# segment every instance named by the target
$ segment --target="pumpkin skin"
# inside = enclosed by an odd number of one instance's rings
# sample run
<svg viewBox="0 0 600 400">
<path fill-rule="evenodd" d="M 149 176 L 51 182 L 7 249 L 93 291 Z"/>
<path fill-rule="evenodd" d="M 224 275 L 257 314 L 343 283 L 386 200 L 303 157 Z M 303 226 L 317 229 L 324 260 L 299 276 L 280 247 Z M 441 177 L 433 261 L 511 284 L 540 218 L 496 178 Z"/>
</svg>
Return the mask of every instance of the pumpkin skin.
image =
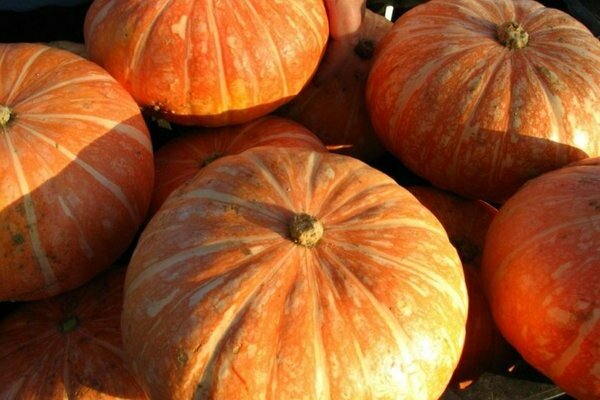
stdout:
<svg viewBox="0 0 600 400">
<path fill-rule="evenodd" d="M 154 174 L 152 146 L 146 126 L 138 107 L 129 94 L 107 73 L 95 64 L 67 51 L 34 44 L 0 44 L 0 210 L 0 301 L 42 299 L 79 286 L 113 263 L 129 245 L 145 217 L 151 197 Z"/>
<path fill-rule="evenodd" d="M 52 298 L 24 304 L 0 322 L 0 366 L 3 372 L 0 376 L 0 399 L 60 399 L 65 398 L 81 400 L 90 399 L 146 399 L 145 395 L 125 366 L 123 358 L 120 323 L 123 296 L 122 292 L 125 275 L 125 267 L 114 267 L 78 289 Z"/>
<path fill-rule="evenodd" d="M 502 206 L 489 229 L 482 261 L 484 286 L 497 324 L 504 336 L 528 362 L 575 398 L 585 400 L 600 399 L 600 372 L 597 367 L 600 356 L 600 275 L 598 271 L 598 260 L 600 256 L 600 159 L 595 158 L 573 164 L 545 174 L 527 183 Z"/>
<path fill-rule="evenodd" d="M 248 123 L 228 127 L 214 128 L 196 128 L 177 138 L 170 141 L 155 153 L 155 170 L 156 176 L 153 197 L 151 204 L 151 216 L 155 213 L 174 190 L 194 177 L 204 166 L 222 156 L 240 153 L 250 148 L 264 145 L 271 146 L 305 148 L 320 151 L 328 151 L 315 135 L 300 124 L 284 118 L 273 116 L 266 116 Z"/>
<path fill-rule="evenodd" d="M 380 43 L 367 85 L 367 104 L 374 127 L 385 147 L 409 168 L 438 187 L 469 197 L 501 204 L 528 179 L 586 157 L 600 155 L 600 43 L 581 23 L 562 11 L 548 8 L 531 0 L 433 0 L 414 8 L 399 18 L 391 31 Z M 526 47 L 511 49 L 500 42 L 506 31 L 501 26 L 510 21 L 517 21 L 529 35 Z M 525 41 L 506 42 L 513 47 Z"/>
<path fill-rule="evenodd" d="M 89 9 L 84 24 L 84 38 L 91 59 L 105 68 L 129 91 L 140 105 L 169 121 L 187 125 L 222 126 L 247 122 L 269 113 L 299 93 L 314 73 L 323 54 L 328 37 L 328 20 L 322 0 L 276 0 L 224 1 L 162 0 L 158 1 L 136 0 L 115 1 L 111 0 L 95 0 Z"/>
<path fill-rule="evenodd" d="M 481 260 L 487 231 L 498 209 L 483 201 L 462 198 L 451 193 L 427 186 L 412 186 L 407 188 L 414 196 L 436 216 L 445 228 L 451 242 L 456 248 L 461 259 L 469 298 L 469 307 L 464 348 L 458 365 L 450 382 L 456 387 L 465 388 L 478 379 L 485 371 L 506 371 L 516 358 L 513 350 L 502 336 L 493 319 L 489 305 L 484 293 L 481 277 Z"/>
<path fill-rule="evenodd" d="M 364 161 L 371 161 L 383 154 L 384 150 L 372 127 L 366 106 L 364 96 L 368 74 L 372 63 L 373 52 L 380 40 L 392 28 L 392 23 L 383 16 L 366 9 L 359 33 L 359 42 L 352 57 L 348 59 L 335 76 L 319 85 L 310 82 L 294 99 L 277 110 L 277 114 L 294 120 L 304 125 L 318 136 L 327 146 L 330 151 L 355 157 Z"/>
<path fill-rule="evenodd" d="M 388 176 L 351 157 L 306 150 L 263 146 L 216 160 L 170 196 L 147 226 L 135 250 L 127 273 L 122 327 L 125 348 L 136 377 L 151 398 L 272 399 L 436 399 L 441 396 L 458 361 L 464 339 L 467 305 L 466 290 L 458 256 L 436 218 Z M 306 231 L 300 230 L 296 218 L 304 222 L 308 213 L 322 223 L 322 232 L 313 220 Z"/>
</svg>

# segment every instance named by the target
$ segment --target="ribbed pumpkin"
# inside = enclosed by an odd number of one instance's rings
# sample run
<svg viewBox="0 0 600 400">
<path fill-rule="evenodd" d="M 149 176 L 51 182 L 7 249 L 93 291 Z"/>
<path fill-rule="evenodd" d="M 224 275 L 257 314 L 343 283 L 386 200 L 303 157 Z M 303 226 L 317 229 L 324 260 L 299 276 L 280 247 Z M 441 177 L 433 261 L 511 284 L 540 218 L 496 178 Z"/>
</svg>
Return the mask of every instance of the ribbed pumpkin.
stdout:
<svg viewBox="0 0 600 400">
<path fill-rule="evenodd" d="M 467 309 L 466 289 L 458 255 L 435 217 L 389 177 L 351 157 L 290 148 L 258 147 L 214 161 L 187 184 L 172 194 L 148 225 L 138 243 L 127 274 L 122 325 L 125 348 L 136 376 L 152 399 L 188 399 L 195 398 L 228 399 L 437 399 L 442 394 L 458 361 L 463 344 Z"/>
<path fill-rule="evenodd" d="M 359 33 L 359 41 L 354 50 L 353 57 L 349 58 L 335 75 L 318 86 L 311 82 L 291 101 L 278 110 L 277 114 L 290 118 L 301 123 L 313 132 L 327 145 L 329 150 L 339 153 L 350 155 L 365 161 L 371 161 L 384 152 L 383 146 L 379 142 L 371 124 L 364 97 L 367 78 L 372 63 L 374 50 L 380 40 L 392 28 L 392 23 L 382 16 L 367 9 Z"/>
<path fill-rule="evenodd" d="M 284 118 L 273 116 L 266 116 L 245 124 L 218 128 L 196 128 L 177 138 L 170 141 L 155 153 L 155 167 L 156 177 L 153 198 L 151 204 L 151 215 L 156 212 L 171 192 L 192 178 L 205 166 L 222 156 L 241 153 L 249 148 L 268 145 L 279 147 L 288 147 L 312 149 L 318 151 L 326 151 L 325 147 L 316 136 L 300 124 Z"/>
<path fill-rule="evenodd" d="M 167 120 L 184 124 L 220 126 L 246 122 L 269 113 L 299 93 L 314 73 L 323 54 L 328 36 L 328 20 L 322 0 L 250 0 L 246 1 L 140 0 L 95 0 L 87 12 L 84 29 L 86 46 L 91 58 L 109 71 L 133 96 L 142 107 L 162 115 Z"/>
<path fill-rule="evenodd" d="M 484 281 L 494 317 L 502 333 L 527 361 L 574 397 L 581 400 L 595 400 L 600 398 L 600 275 L 599 271 L 600 249 L 600 159 L 594 158 L 545 174 L 529 182 L 504 204 L 490 226 L 482 260 Z"/>
<path fill-rule="evenodd" d="M 489 305 L 483 290 L 480 268 L 486 233 L 497 211 L 494 207 L 484 201 L 465 199 L 447 192 L 428 186 L 412 186 L 407 188 L 412 194 L 437 217 L 446 230 L 452 244 L 456 247 L 462 263 L 469 299 L 469 307 L 464 348 L 458 365 L 453 375 L 452 384 L 462 388 L 467 387 L 485 371 L 505 372 L 515 358 L 514 352 L 502 336 L 494 322 Z"/>
<path fill-rule="evenodd" d="M 107 73 L 95 64 L 69 52 L 42 45 L 24 44 L 0 44 L 0 188 L 0 300 L 28 300 L 48 297 L 83 284 L 101 270 L 110 266 L 129 245 L 145 216 L 151 197 L 154 172 L 150 137 L 138 107 L 129 94 Z"/>
<path fill-rule="evenodd" d="M 120 325 L 123 297 L 122 293 L 125 267 L 116 267 L 96 278 L 84 286 L 75 290 L 53 298 L 24 304 L 0 322 L 0 398 L 29 400 L 38 399 L 50 400 L 67 398 L 80 400 L 145 399 L 145 395 L 124 365 Z"/>
<path fill-rule="evenodd" d="M 391 31 L 380 43 L 367 85 L 367 102 L 374 128 L 387 149 L 401 159 L 405 165 L 437 186 L 465 196 L 501 203 L 530 178 L 588 156 L 600 156 L 600 43 L 581 23 L 562 11 L 551 9 L 531 0 L 433 0 L 414 8 L 399 18 Z"/>
</svg>

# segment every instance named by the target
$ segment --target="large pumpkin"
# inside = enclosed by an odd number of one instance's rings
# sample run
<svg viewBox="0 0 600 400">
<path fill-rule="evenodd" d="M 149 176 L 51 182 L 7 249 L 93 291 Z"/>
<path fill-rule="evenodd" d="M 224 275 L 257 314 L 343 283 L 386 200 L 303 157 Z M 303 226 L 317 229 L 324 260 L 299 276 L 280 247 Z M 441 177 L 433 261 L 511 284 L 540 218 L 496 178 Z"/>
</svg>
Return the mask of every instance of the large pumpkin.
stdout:
<svg viewBox="0 0 600 400">
<path fill-rule="evenodd" d="M 458 256 L 436 218 L 391 178 L 355 159 L 345 156 L 291 148 L 258 147 L 214 161 L 188 183 L 172 194 L 147 226 L 137 246 L 127 273 L 122 325 L 125 348 L 133 370 L 150 397 L 158 399 L 262 399 L 436 399 L 441 396 L 458 361 L 464 339 L 467 305 L 465 284 Z"/>
<path fill-rule="evenodd" d="M 321 151 L 327 150 L 316 136 L 300 124 L 283 118 L 272 116 L 266 116 L 248 123 L 228 127 L 214 128 L 196 128 L 177 138 L 170 141 L 155 153 L 155 167 L 156 177 L 153 198 L 151 204 L 151 215 L 156 212 L 171 192 L 192 178 L 205 166 L 222 156 L 240 153 L 252 147 L 267 145 L 281 147 L 306 148 Z"/>
<path fill-rule="evenodd" d="M 80 400 L 145 399 L 145 395 L 124 364 L 120 324 L 123 296 L 122 292 L 125 275 L 125 267 L 116 267 L 78 289 L 53 298 L 23 304 L 0 323 L 0 399 L 50 400 L 67 398 Z"/>
<path fill-rule="evenodd" d="M 33 44 L 0 44 L 0 188 L 0 300 L 26 300 L 47 297 L 78 286 L 112 264 L 129 245 L 144 218 L 150 202 L 154 173 L 151 143 L 147 129 L 138 107 L 129 94 L 107 73 L 94 63 L 66 51 Z"/>
<path fill-rule="evenodd" d="M 600 398 L 600 196 L 600 159 L 594 158 L 545 174 L 529 182 L 505 203 L 490 226 L 483 256 L 483 278 L 494 317 L 502 333 L 528 362 L 576 398 L 582 400 L 596 400 Z"/>
<path fill-rule="evenodd" d="M 218 126 L 247 122 L 272 111 L 296 95 L 309 80 L 315 71 L 324 51 L 328 36 L 327 16 L 322 0 L 250 0 L 246 1 L 140 0 L 95 0 L 87 12 L 84 29 L 86 46 L 92 59 L 108 70 L 133 96 L 144 108 L 162 115 L 165 119 L 179 123 Z"/>
<path fill-rule="evenodd" d="M 392 27 L 392 23 L 382 16 L 367 9 L 359 33 L 359 38 L 353 54 L 333 77 L 319 85 L 310 82 L 293 100 L 277 110 L 278 114 L 300 122 L 313 132 L 334 152 L 353 156 L 366 161 L 371 161 L 384 152 L 383 148 L 376 135 L 371 124 L 364 97 L 367 79 L 373 58 L 373 53 L 380 40 Z"/>
<path fill-rule="evenodd" d="M 451 242 L 456 247 L 462 263 L 469 300 L 469 307 L 464 348 L 458 365 L 453 375 L 451 383 L 461 388 L 468 386 L 486 371 L 506 372 L 516 356 L 495 325 L 488 302 L 485 296 L 481 279 L 481 260 L 487 231 L 498 210 L 484 201 L 466 199 L 429 186 L 412 186 L 407 188 L 414 196 L 436 216 L 445 228 Z"/>
<path fill-rule="evenodd" d="M 576 160 L 600 154 L 600 43 L 582 24 L 562 11 L 551 9 L 531 0 L 433 0 L 414 8 L 399 18 L 391 31 L 381 42 L 367 85 L 367 102 L 374 127 L 387 149 L 401 159 L 405 165 L 437 186 L 467 196 L 500 203 L 504 201 L 528 179 Z"/>
</svg>

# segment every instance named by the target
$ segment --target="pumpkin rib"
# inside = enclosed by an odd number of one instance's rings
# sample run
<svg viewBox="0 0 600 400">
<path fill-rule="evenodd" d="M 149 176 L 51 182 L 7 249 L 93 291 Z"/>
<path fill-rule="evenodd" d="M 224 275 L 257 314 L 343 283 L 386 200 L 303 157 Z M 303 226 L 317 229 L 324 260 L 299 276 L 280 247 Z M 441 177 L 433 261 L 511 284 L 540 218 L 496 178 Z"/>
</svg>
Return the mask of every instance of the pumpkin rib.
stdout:
<svg viewBox="0 0 600 400">
<path fill-rule="evenodd" d="M 143 54 L 146 49 L 148 41 L 152 36 L 157 34 L 154 31 L 157 23 L 161 17 L 173 0 L 164 0 L 163 4 L 153 8 L 155 14 L 150 19 L 147 26 L 142 30 L 137 42 L 134 43 L 130 64 L 125 71 L 125 81 L 128 81 L 133 93 L 137 92 L 140 88 L 148 82 L 141 80 L 144 76 L 141 72 L 143 65 Z"/>
<path fill-rule="evenodd" d="M 216 358 L 219 354 L 216 350 L 231 334 L 231 329 L 235 329 L 236 322 L 240 320 L 248 310 L 253 301 L 260 293 L 261 289 L 282 267 L 294 254 L 296 249 L 291 245 L 287 250 L 275 263 L 272 268 L 256 269 L 255 276 L 262 273 L 264 277 L 260 278 L 254 287 L 248 290 L 249 293 L 244 296 L 242 301 L 239 300 L 222 314 L 222 319 L 210 334 L 206 340 L 202 343 L 193 351 L 195 360 L 201 359 L 204 353 L 213 355 L 205 366 L 205 368 L 202 368 L 202 363 L 196 362 L 189 373 L 193 380 L 200 383 L 197 387 L 202 387 L 201 383 L 204 381 L 205 371 L 213 369 Z M 247 286 L 250 279 L 245 279 Z M 226 280 L 223 284 L 229 284 Z M 182 321 L 182 326 L 185 322 L 186 321 Z M 218 279 L 224 277 L 221 275 Z M 201 286 L 200 290 L 204 289 Z"/>
<path fill-rule="evenodd" d="M 286 75 L 285 72 L 284 64 L 279 47 L 277 46 L 275 38 L 272 36 L 273 32 L 267 29 L 264 24 L 259 23 L 261 19 L 259 14 L 255 7 L 253 6 L 252 2 L 248 0 L 244 0 L 246 3 L 251 15 L 255 18 L 258 23 L 254 24 L 260 27 L 263 31 L 266 39 L 267 45 L 271 48 L 272 52 L 275 56 L 274 59 L 277 65 L 278 75 L 280 79 L 281 83 L 283 97 L 286 98 L 290 96 L 290 89 L 285 78 Z"/>
<path fill-rule="evenodd" d="M 490 72 L 486 79 L 480 84 L 481 88 L 473 106 L 469 107 L 470 112 L 468 112 L 469 116 L 465 123 L 457 143 L 455 152 L 449 167 L 453 169 L 458 169 L 460 157 L 470 157 L 471 153 L 464 154 L 462 151 L 461 144 L 465 139 L 473 120 L 478 113 L 479 108 L 482 104 L 482 100 L 486 98 L 489 92 L 495 88 L 495 80 L 500 72 L 500 69 L 504 67 L 504 62 L 506 58 L 501 52 L 498 56 L 498 60 L 490 67 Z M 455 174 L 454 179 L 456 185 L 459 178 L 458 174 Z M 468 85 L 469 80 L 464 82 Z"/>
<path fill-rule="evenodd" d="M 182 39 L 185 44 L 184 57 L 182 65 L 183 85 L 182 89 L 183 93 L 182 97 L 184 104 L 184 112 L 191 113 L 192 111 L 191 101 L 192 97 L 192 79 L 190 73 L 191 65 L 193 61 L 194 57 L 192 41 L 192 21 L 194 21 L 193 15 L 193 11 L 196 7 L 196 0 L 192 0 L 190 3 L 190 7 L 185 15 L 187 15 L 185 23 L 184 33 Z"/>
<path fill-rule="evenodd" d="M 220 32 L 214 10 L 214 1 L 211 0 L 207 2 L 208 9 L 206 14 L 207 18 L 209 35 L 213 40 L 215 59 L 217 62 L 216 70 L 218 71 L 217 76 L 220 97 L 218 101 L 220 102 L 216 108 L 222 111 L 226 106 L 226 105 L 231 103 L 231 96 L 228 88 L 226 84 L 227 80 L 225 68 L 225 63 L 224 56 L 221 44 Z M 227 122 L 230 118 L 226 118 Z"/>
<path fill-rule="evenodd" d="M 290 196 L 287 194 L 285 189 L 281 186 L 281 182 L 279 180 L 267 166 L 263 164 L 261 160 L 252 154 L 249 154 L 248 160 L 250 160 L 258 171 L 265 179 L 265 183 L 269 184 L 275 192 L 279 195 L 280 199 L 285 205 L 287 207 L 292 210 L 294 209 Z"/>
<path fill-rule="evenodd" d="M 571 339 L 571 344 L 559 354 L 558 359 L 554 361 L 553 368 L 553 372 L 559 375 L 562 375 L 579 354 L 582 343 L 589 337 L 598 336 L 595 330 L 600 320 L 600 308 L 596 307 L 593 311 L 591 318 L 587 321 L 583 322 L 578 329 L 576 337 Z"/>
</svg>

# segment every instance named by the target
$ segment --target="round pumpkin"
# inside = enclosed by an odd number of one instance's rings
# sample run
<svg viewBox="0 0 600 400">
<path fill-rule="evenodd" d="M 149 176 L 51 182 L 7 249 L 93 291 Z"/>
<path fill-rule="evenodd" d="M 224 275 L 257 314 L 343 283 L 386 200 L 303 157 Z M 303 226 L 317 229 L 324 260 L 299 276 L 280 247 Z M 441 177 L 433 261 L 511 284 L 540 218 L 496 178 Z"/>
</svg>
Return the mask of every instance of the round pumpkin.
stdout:
<svg viewBox="0 0 600 400">
<path fill-rule="evenodd" d="M 110 266 L 129 245 L 145 217 L 151 197 L 154 173 L 152 145 L 145 123 L 134 100 L 108 73 L 95 64 L 67 51 L 36 44 L 1 44 L 0 50 L 0 195 L 0 300 L 31 300 L 51 296 L 80 285 L 102 270 Z"/>
<path fill-rule="evenodd" d="M 317 135 L 327 146 L 330 151 L 355 157 L 365 161 L 371 161 L 383 154 L 384 150 L 377 137 L 371 124 L 364 97 L 367 78 L 372 63 L 374 50 L 382 37 L 391 29 L 392 23 L 381 15 L 366 9 L 359 33 L 358 43 L 354 49 L 354 53 L 333 77 L 318 85 L 311 82 L 294 99 L 277 110 L 277 114 L 300 122 Z"/>
<path fill-rule="evenodd" d="M 374 127 L 384 146 L 412 170 L 438 187 L 469 197 L 502 203 L 528 179 L 586 157 L 600 155 L 600 118 L 597 111 L 600 107 L 600 42 L 579 22 L 565 13 L 530 0 L 433 0 L 414 8 L 399 18 L 390 33 L 380 42 L 367 84 L 367 103 Z"/>
<path fill-rule="evenodd" d="M 489 229 L 483 256 L 483 279 L 494 317 L 502 333 L 528 362 L 578 400 L 600 399 L 600 275 L 598 269 L 600 257 L 600 158 L 594 158 L 547 173 L 527 183 L 501 207 Z"/>
<path fill-rule="evenodd" d="M 489 305 L 484 293 L 481 277 L 481 260 L 487 231 L 498 209 L 481 200 L 466 199 L 430 186 L 412 186 L 407 188 L 416 198 L 436 216 L 445 228 L 451 242 L 456 247 L 462 263 L 469 300 L 465 342 L 462 354 L 451 381 L 452 385 L 462 388 L 469 386 L 485 372 L 496 372 L 507 371 L 511 364 L 516 358 L 513 350 L 502 336 L 493 319 Z"/>
<path fill-rule="evenodd" d="M 460 260 L 438 220 L 409 193 L 384 174 L 351 157 L 305 150 L 262 146 L 216 160 L 170 196 L 145 229 L 136 248 L 127 274 L 122 322 L 124 345 L 134 374 L 152 399 L 255 399 L 261 397 L 280 399 L 438 399 L 445 389 L 462 350 L 467 312 L 466 290 Z"/>
<path fill-rule="evenodd" d="M 123 356 L 120 323 L 123 297 L 122 293 L 125 267 L 115 267 L 76 290 L 48 299 L 23 304 L 0 322 L 0 399 L 75 399 L 79 400 L 146 399 L 145 395 L 125 366 Z"/>
<path fill-rule="evenodd" d="M 151 1 L 143 0 L 95 0 L 89 8 L 84 25 L 85 42 L 91 59 L 104 67 L 128 90 L 142 107 L 172 122 L 209 126 L 221 126 L 247 122 L 269 113 L 299 93 L 314 73 L 323 54 L 328 37 L 328 20 L 322 0 L 282 0 L 214 1 L 170 0 Z"/>
<path fill-rule="evenodd" d="M 313 149 L 317 151 L 326 151 L 325 147 L 316 136 L 300 124 L 284 118 L 273 116 L 266 116 L 248 123 L 228 127 L 214 128 L 197 128 L 190 130 L 183 135 L 170 141 L 155 153 L 155 168 L 156 176 L 153 197 L 151 204 L 151 216 L 157 211 L 171 192 L 192 178 L 205 166 L 211 162 L 223 156 L 240 153 L 252 147 L 268 145 L 272 146 L 302 148 Z"/>
</svg>

